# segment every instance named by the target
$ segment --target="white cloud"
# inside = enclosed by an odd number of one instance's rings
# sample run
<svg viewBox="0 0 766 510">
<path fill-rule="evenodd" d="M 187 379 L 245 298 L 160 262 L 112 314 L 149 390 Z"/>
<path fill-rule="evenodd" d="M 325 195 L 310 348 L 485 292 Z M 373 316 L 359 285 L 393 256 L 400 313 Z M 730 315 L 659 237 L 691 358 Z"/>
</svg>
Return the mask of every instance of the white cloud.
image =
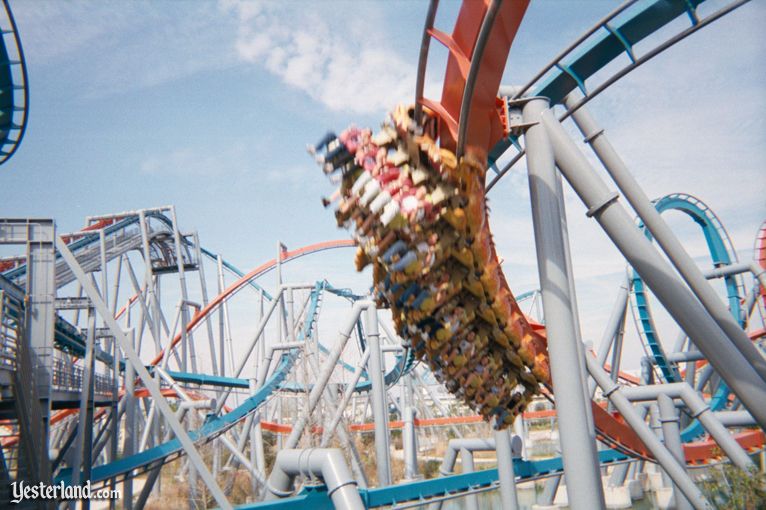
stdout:
<svg viewBox="0 0 766 510">
<path fill-rule="evenodd" d="M 330 20 L 329 11 L 302 4 L 298 7 L 272 2 L 223 2 L 223 8 L 235 12 L 239 22 L 236 43 L 237 56 L 243 61 L 259 65 L 282 80 L 286 84 L 302 91 L 331 110 L 355 113 L 376 113 L 388 110 L 398 102 L 410 100 L 414 89 L 415 65 L 406 61 L 386 44 L 386 38 L 379 33 L 386 28 L 379 20 L 369 16 L 338 16 L 336 20 Z M 349 37 L 349 32 L 360 35 Z"/>
<path fill-rule="evenodd" d="M 77 93 L 93 97 L 103 97 L 122 92 L 147 88 L 191 76 L 205 70 L 224 68 L 237 62 L 228 50 L 230 39 L 235 26 L 231 16 L 222 16 L 217 6 L 204 3 L 187 3 L 181 10 L 170 4 L 143 2 L 86 2 L 80 1 L 60 2 L 42 1 L 14 3 L 13 7 L 28 62 L 33 69 L 37 66 L 56 66 L 62 76 L 78 85 Z"/>
<path fill-rule="evenodd" d="M 163 174 L 168 175 L 207 176 L 246 172 L 250 167 L 247 149 L 244 143 L 236 143 L 226 147 L 221 147 L 215 152 L 196 147 L 182 147 L 163 153 L 150 156 L 144 159 L 139 166 L 141 173 L 156 175 Z"/>
</svg>

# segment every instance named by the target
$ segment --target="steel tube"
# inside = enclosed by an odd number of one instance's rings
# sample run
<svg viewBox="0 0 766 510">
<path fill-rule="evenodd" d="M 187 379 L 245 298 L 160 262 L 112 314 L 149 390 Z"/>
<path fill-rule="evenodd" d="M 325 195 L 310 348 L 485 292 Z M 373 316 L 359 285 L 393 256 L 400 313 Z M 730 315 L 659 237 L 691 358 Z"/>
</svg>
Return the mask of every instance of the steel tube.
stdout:
<svg viewBox="0 0 766 510">
<path fill-rule="evenodd" d="M 761 403 L 766 400 L 766 384 L 748 360 L 737 350 L 732 348 L 728 338 L 706 311 L 677 277 L 672 269 L 633 222 L 624 207 L 617 203 L 618 194 L 612 193 L 593 170 L 550 110 L 546 110 L 539 117 L 552 142 L 556 162 L 564 175 L 589 209 L 589 214 L 595 218 L 625 257 L 647 283 L 664 306 L 735 392 L 762 427 L 766 427 L 766 408 Z"/>
<path fill-rule="evenodd" d="M 462 468 L 462 473 L 473 473 L 475 469 L 474 461 L 472 452 L 464 448 L 460 449 L 460 453 Z M 479 510 L 478 499 L 476 494 L 468 494 L 465 498 L 465 506 L 466 510 Z"/>
<path fill-rule="evenodd" d="M 586 356 L 587 366 L 590 374 L 595 380 L 606 396 L 651 452 L 669 476 L 687 498 L 694 508 L 698 510 L 711 508 L 701 492 L 688 475 L 684 468 L 660 441 L 628 399 L 623 393 L 625 388 L 613 382 L 608 375 L 592 356 Z"/>
<path fill-rule="evenodd" d="M 714 415 L 721 424 L 727 427 L 747 427 L 756 425 L 755 421 L 748 411 L 720 411 L 718 412 L 714 412 Z"/>
<path fill-rule="evenodd" d="M 370 356 L 369 346 L 364 352 L 360 361 L 347 385 L 340 403 L 328 427 L 327 433 L 322 439 L 319 447 L 326 447 L 332 437 L 336 428 L 340 422 L 343 416 L 343 412 L 347 406 L 349 401 L 354 393 L 354 389 L 362 374 L 364 366 L 365 366 Z"/>
<path fill-rule="evenodd" d="M 572 118 L 628 202 L 641 219 L 648 230 L 657 241 L 672 263 L 692 290 L 702 305 L 740 353 L 751 364 L 762 380 L 766 381 L 766 359 L 758 351 L 746 334 L 706 280 L 704 276 L 637 182 L 586 108 L 581 107 L 572 113 Z M 582 98 L 582 94 L 574 90 L 565 99 L 566 108 L 573 108 Z M 692 337 L 696 342 L 698 338 Z"/>
<path fill-rule="evenodd" d="M 680 434 L 680 422 L 678 414 L 672 399 L 666 395 L 659 395 L 657 400 L 665 445 L 681 466 L 685 466 L 685 457 Z M 686 510 L 692 508 L 689 502 L 683 495 L 674 483 L 674 493 L 676 504 L 676 510 Z"/>
<path fill-rule="evenodd" d="M 626 274 L 625 280 L 619 288 L 617 296 L 605 329 L 598 347 L 597 356 L 599 363 L 603 366 L 606 362 L 610 350 L 616 342 L 616 340 L 624 323 L 629 295 L 630 281 Z M 591 380 L 588 381 L 589 397 L 593 398 L 596 387 L 595 381 Z M 616 344 L 614 348 L 615 352 L 617 348 Z"/>
<path fill-rule="evenodd" d="M 368 362 L 371 385 L 372 406 L 374 422 L 376 454 L 376 463 L 379 487 L 390 485 L 391 481 L 389 435 L 388 430 L 388 415 L 386 401 L 386 390 L 384 381 L 383 364 L 378 325 L 377 311 L 376 306 L 372 305 L 367 308 L 367 332 L 368 348 L 370 352 L 370 358 Z"/>
<path fill-rule="evenodd" d="M 150 393 L 159 410 L 178 439 L 190 460 L 198 470 L 214 498 L 222 509 L 231 509 L 232 507 L 210 472 L 206 467 L 202 458 L 185 429 L 176 418 L 167 401 L 162 394 L 159 386 L 145 368 L 127 336 L 107 308 L 94 285 L 89 280 L 74 256 L 62 239 L 57 237 L 56 246 L 59 252 L 93 303 L 94 307 L 112 332 L 131 366 Z M 115 359 L 116 367 L 119 360 Z"/>
<path fill-rule="evenodd" d="M 567 272 L 566 257 L 557 189 L 557 181 L 553 150 L 545 128 L 539 123 L 541 114 L 549 111 L 547 100 L 533 97 L 523 107 L 524 124 L 531 124 L 525 135 L 534 232 L 543 305 L 546 321 L 549 357 L 559 425 L 564 470 L 567 480 L 568 501 L 574 510 L 583 509 L 591 510 L 605 507 L 593 428 L 589 426 L 588 417 L 590 402 L 586 400 L 586 391 L 579 367 L 573 371 L 572 364 L 582 362 L 576 342 L 577 336 Z"/>
<path fill-rule="evenodd" d="M 284 444 L 284 449 L 292 449 L 298 442 L 308 421 L 310 416 L 320 399 L 329 379 L 352 332 L 358 318 L 362 311 L 375 305 L 370 301 L 364 300 L 355 303 L 349 316 L 339 331 L 339 337 L 328 356 L 316 381 L 312 387 L 309 396 L 308 408 L 304 410 L 300 417 L 294 425 L 290 435 Z"/>
<path fill-rule="evenodd" d="M 461 456 L 461 461 L 463 465 L 463 472 L 473 472 L 474 468 L 472 453 L 478 451 L 495 451 L 496 447 L 495 439 L 465 438 L 467 439 L 454 439 L 449 441 L 441 464 L 439 470 L 441 476 L 448 476 L 452 474 L 459 453 Z M 477 508 L 477 504 L 475 496 L 466 496 L 467 507 L 470 509 Z M 440 510 L 443 504 L 443 500 L 438 500 L 433 505 L 434 510 Z"/>
<path fill-rule="evenodd" d="M 310 448 L 312 449 L 289 449 L 281 450 L 277 455 L 273 471 L 270 477 L 268 486 L 270 493 L 282 493 L 291 491 L 295 477 L 299 475 L 321 477 L 327 487 L 328 494 L 335 508 L 339 510 L 361 510 L 365 508 L 356 486 L 356 482 L 353 478 L 340 450 L 333 449 Z"/>
<path fill-rule="evenodd" d="M 239 377 L 256 344 L 260 338 L 272 314 L 279 302 L 281 302 L 283 293 L 283 288 L 280 287 L 278 294 L 273 299 L 266 314 L 262 316 L 261 320 L 251 342 L 250 343 L 235 371 L 233 371 L 233 377 Z M 219 414 L 224 405 L 226 400 L 231 392 L 231 388 L 227 388 L 218 402 L 215 414 Z"/>
<path fill-rule="evenodd" d="M 708 405 L 696 391 L 685 382 L 657 385 L 623 388 L 624 395 L 631 400 L 657 400 L 661 394 L 669 397 L 682 399 L 690 411 L 692 418 L 698 419 L 703 426 L 734 464 L 747 472 L 753 465 L 752 461 L 743 449 L 716 418 Z"/>
<path fill-rule="evenodd" d="M 416 479 L 418 474 L 417 453 L 417 439 L 415 427 L 415 421 L 416 411 L 411 405 L 404 408 L 404 423 L 402 436 L 403 440 L 405 479 L 410 480 Z"/>
<path fill-rule="evenodd" d="M 519 506 L 517 495 L 513 465 L 513 456 L 511 442 L 511 436 L 509 428 L 504 430 L 495 430 L 494 435 L 496 450 L 498 474 L 500 488 L 501 506 L 504 510 L 518 510 Z M 516 420 L 522 419 L 517 416 Z"/>
</svg>

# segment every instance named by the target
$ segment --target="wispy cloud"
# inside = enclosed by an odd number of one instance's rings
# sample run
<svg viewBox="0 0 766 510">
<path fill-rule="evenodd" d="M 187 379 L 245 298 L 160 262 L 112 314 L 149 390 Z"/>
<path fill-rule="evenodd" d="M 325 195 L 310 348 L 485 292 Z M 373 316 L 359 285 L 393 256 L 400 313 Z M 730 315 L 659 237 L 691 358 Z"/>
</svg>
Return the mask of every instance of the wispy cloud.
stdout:
<svg viewBox="0 0 766 510">
<path fill-rule="evenodd" d="M 350 16 L 339 13 L 333 18 L 329 11 L 344 11 L 337 8 L 320 10 L 316 7 L 301 3 L 299 7 L 288 3 L 266 2 L 226 2 L 221 3 L 224 8 L 236 14 L 238 21 L 236 48 L 240 60 L 261 66 L 290 86 L 302 91 L 331 110 L 355 113 L 375 113 L 388 110 L 398 102 L 411 98 L 414 85 L 415 65 L 406 61 L 386 44 L 384 25 L 364 3 L 347 6 L 354 11 L 361 9 L 371 12 Z"/>
<path fill-rule="evenodd" d="M 155 175 L 214 176 L 228 174 L 242 174 L 251 169 L 250 156 L 244 143 L 235 143 L 227 147 L 219 147 L 215 152 L 197 147 L 181 147 L 162 153 L 152 155 L 145 158 L 139 165 L 141 173 Z"/>
<path fill-rule="evenodd" d="M 213 3 L 188 3 L 179 9 L 176 4 L 139 1 L 126 3 L 109 0 L 102 2 L 64 2 L 40 0 L 28 3 L 22 2 L 14 3 L 13 8 L 20 30 L 28 61 L 34 66 L 56 65 L 66 75 L 87 76 L 87 80 L 80 80 L 78 92 L 93 97 L 102 97 L 131 90 L 139 90 L 194 75 L 200 71 L 223 68 L 236 63 L 236 59 L 228 50 L 235 23 L 233 17 L 224 15 Z"/>
</svg>

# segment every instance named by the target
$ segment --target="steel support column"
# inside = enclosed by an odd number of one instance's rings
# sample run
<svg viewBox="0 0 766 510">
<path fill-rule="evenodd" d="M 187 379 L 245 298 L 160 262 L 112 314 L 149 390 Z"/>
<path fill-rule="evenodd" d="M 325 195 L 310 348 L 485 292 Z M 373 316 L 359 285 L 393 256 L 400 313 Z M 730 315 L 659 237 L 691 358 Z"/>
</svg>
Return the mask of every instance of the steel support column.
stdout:
<svg viewBox="0 0 766 510">
<path fill-rule="evenodd" d="M 671 262 L 692 290 L 702 305 L 740 353 L 752 366 L 762 379 L 766 382 L 766 361 L 706 280 L 703 274 L 683 247 L 629 171 L 626 166 L 591 115 L 585 106 L 573 111 L 572 118 L 622 193 L 666 254 Z M 580 92 L 575 90 L 566 97 L 565 103 L 568 108 L 578 103 L 582 96 Z"/>
<path fill-rule="evenodd" d="M 159 410 L 183 447 L 191 463 L 195 466 L 217 503 L 224 510 L 233 508 L 207 468 L 201 456 L 195 447 L 193 442 L 172 411 L 167 401 L 162 394 L 159 386 L 146 369 L 138 355 L 133 348 L 131 341 L 113 317 L 96 290 L 63 240 L 56 238 L 56 246 L 62 257 L 70 268 L 77 279 L 83 286 L 86 294 L 91 300 L 96 310 L 106 322 L 126 356 L 126 361 L 130 363 L 157 405 Z"/>
<path fill-rule="evenodd" d="M 501 506 L 503 510 L 519 510 L 519 505 L 517 495 L 513 465 L 513 455 L 511 441 L 511 434 L 509 429 L 503 430 L 495 430 L 494 434 L 495 440 L 499 482 L 500 486 Z M 516 420 L 520 420 L 521 416 L 517 416 Z"/>
<path fill-rule="evenodd" d="M 391 480 L 389 438 L 388 427 L 388 417 L 382 358 L 383 354 L 380 347 L 380 340 L 378 324 L 377 309 L 372 305 L 367 308 L 367 329 L 366 333 L 370 352 L 369 367 L 369 374 L 372 386 L 371 390 L 373 414 L 375 430 L 376 460 L 378 483 L 381 487 L 390 485 Z"/>
<path fill-rule="evenodd" d="M 533 97 L 523 107 L 524 123 L 530 125 L 525 134 L 532 212 L 541 291 L 547 329 L 548 346 L 553 386 L 556 397 L 556 403 L 569 504 L 575 510 L 582 509 L 593 510 L 605 506 L 595 442 L 595 433 L 588 422 L 589 403 L 579 368 L 580 362 L 573 306 L 571 300 L 562 227 L 554 155 L 546 130 L 540 123 L 541 113 L 549 110 L 547 100 Z M 573 362 L 577 368 L 573 370 Z"/>
<path fill-rule="evenodd" d="M 417 454 L 417 438 L 415 424 L 416 409 L 410 405 L 404 407 L 404 415 L 403 419 L 404 423 L 402 434 L 404 459 L 404 476 L 406 480 L 412 480 L 417 478 L 418 471 Z"/>
<path fill-rule="evenodd" d="M 622 392 L 621 386 L 614 383 L 608 375 L 592 356 L 586 356 L 588 371 L 602 390 L 604 394 L 621 414 L 625 420 L 636 433 L 668 475 L 688 499 L 694 508 L 698 510 L 710 508 L 701 492 L 688 475 L 684 467 L 678 462 L 674 456 L 660 441 L 628 399 Z"/>
<path fill-rule="evenodd" d="M 684 466 L 686 461 L 680 435 L 679 417 L 672 399 L 665 395 L 659 395 L 657 400 L 660 416 L 660 420 L 663 432 L 664 444 L 680 464 Z M 673 483 L 676 506 L 676 510 L 687 510 L 692 508 L 689 502 L 675 484 Z"/>
<path fill-rule="evenodd" d="M 588 215 L 595 218 L 625 257 L 647 283 L 664 306 L 730 386 L 762 427 L 766 427 L 766 408 L 762 404 L 766 399 L 766 384 L 750 363 L 737 349 L 732 349 L 728 338 L 693 295 L 678 278 L 669 264 L 665 261 L 635 224 L 623 206 L 617 202 L 618 195 L 610 191 L 594 171 L 550 110 L 546 110 L 535 120 L 540 120 L 551 140 L 557 165 L 588 208 Z"/>
</svg>

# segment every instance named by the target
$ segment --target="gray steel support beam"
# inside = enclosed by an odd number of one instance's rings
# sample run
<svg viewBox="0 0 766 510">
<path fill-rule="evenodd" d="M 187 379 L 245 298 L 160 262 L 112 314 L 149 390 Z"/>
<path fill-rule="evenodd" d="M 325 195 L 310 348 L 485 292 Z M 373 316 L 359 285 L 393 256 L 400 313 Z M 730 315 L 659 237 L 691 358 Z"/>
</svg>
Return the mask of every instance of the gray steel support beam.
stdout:
<svg viewBox="0 0 766 510">
<path fill-rule="evenodd" d="M 71 252 L 61 238 L 56 238 L 56 246 L 65 261 L 92 301 L 96 310 L 102 317 L 111 330 L 127 359 L 147 389 L 170 427 L 181 444 L 188 457 L 199 473 L 219 506 L 223 509 L 232 509 L 231 505 L 205 465 L 202 458 L 188 434 L 175 416 L 156 381 L 152 378 L 134 349 L 129 339 L 112 315 L 99 295 L 96 289 L 87 277 Z"/>
<path fill-rule="evenodd" d="M 376 458 L 376 466 L 379 486 L 383 487 L 391 484 L 390 453 L 388 425 L 388 407 L 386 401 L 386 390 L 384 380 L 384 372 L 378 324 L 377 309 L 372 305 L 367 308 L 366 332 L 370 357 L 368 364 L 371 383 L 372 404 L 375 432 Z"/>
<path fill-rule="evenodd" d="M 112 367 L 112 388 L 110 414 L 112 418 L 111 421 L 111 428 L 109 436 L 109 448 L 107 458 L 109 462 L 115 462 L 118 458 L 118 447 L 119 443 L 121 407 L 119 399 L 120 383 L 120 366 L 122 358 L 122 354 L 117 338 L 112 343 L 113 364 Z M 116 490 L 116 477 L 112 477 L 109 482 L 111 491 Z M 109 500 L 109 506 L 110 510 L 116 509 L 116 500 Z"/>
<path fill-rule="evenodd" d="M 619 289 L 606 327 L 599 343 L 597 354 L 598 362 L 603 366 L 606 362 L 610 350 L 617 341 L 623 326 L 625 319 L 630 290 L 630 281 L 626 273 L 625 278 Z M 589 389 L 589 397 L 593 398 L 596 387 L 595 381 L 591 379 L 588 381 Z M 615 351 L 617 350 L 615 345 Z"/>
<path fill-rule="evenodd" d="M 672 269 L 638 228 L 623 206 L 617 202 L 618 195 L 610 191 L 590 166 L 584 155 L 578 149 L 550 110 L 546 110 L 539 117 L 551 140 L 557 164 L 578 195 L 589 209 L 588 215 L 594 217 L 626 258 L 646 282 L 671 315 L 693 341 L 762 426 L 766 428 L 766 406 L 761 405 L 766 399 L 766 384 L 748 360 L 736 349 L 732 349 L 728 338 L 694 296 L 677 277 Z"/>
<path fill-rule="evenodd" d="M 756 425 L 755 421 L 748 411 L 720 411 L 714 413 L 717 420 L 723 425 L 727 427 L 748 427 Z"/>
<path fill-rule="evenodd" d="M 416 479 L 418 475 L 417 448 L 417 438 L 415 424 L 416 409 L 410 405 L 404 408 L 402 439 L 403 439 L 404 465 L 404 479 L 409 480 Z"/>
<path fill-rule="evenodd" d="M 554 475 L 547 479 L 544 486 L 543 491 L 538 501 L 541 506 L 552 506 L 557 492 L 562 479 L 564 475 L 557 474 L 559 475 Z"/>
<path fill-rule="evenodd" d="M 471 473 L 475 472 L 475 467 L 473 455 L 473 452 L 461 447 L 459 454 L 460 453 L 462 468 L 462 473 Z M 475 494 L 468 494 L 465 498 L 465 506 L 466 510 L 479 510 L 478 496 Z"/>
<path fill-rule="evenodd" d="M 688 475 L 684 467 L 676 460 L 674 456 L 662 443 L 646 423 L 643 418 L 622 392 L 626 389 L 613 382 L 609 376 L 592 356 L 587 356 L 586 360 L 590 375 L 594 378 L 604 394 L 621 414 L 624 419 L 636 433 L 668 475 L 689 501 L 695 509 L 699 510 L 711 508 L 701 492 Z"/>
<path fill-rule="evenodd" d="M 50 399 L 53 370 L 53 355 L 55 304 L 56 289 L 55 284 L 55 256 L 54 249 L 55 225 L 51 219 L 39 219 L 19 220 L 9 219 L 0 221 L 0 244 L 26 244 L 27 264 L 24 340 L 31 347 L 30 357 L 32 373 L 27 375 L 34 380 L 34 392 L 29 393 L 37 395 L 39 402 L 23 402 L 24 406 L 39 406 L 39 414 L 32 410 L 30 417 L 41 420 L 40 426 L 28 431 L 28 435 L 37 436 L 39 431 L 39 437 L 29 437 L 27 444 L 34 445 L 34 465 L 29 467 L 37 471 L 28 475 L 40 479 L 35 481 L 50 482 L 49 425 L 51 404 Z"/>
<path fill-rule="evenodd" d="M 88 332 L 86 338 L 85 357 L 83 367 L 83 374 L 78 423 L 74 459 L 72 463 L 72 485 L 79 485 L 90 479 L 90 475 L 92 463 L 92 446 L 94 390 L 93 380 L 95 364 L 94 350 L 95 338 L 96 316 L 93 309 L 88 308 Z M 81 508 L 85 510 L 89 509 L 89 500 L 83 500 Z M 74 508 L 74 501 L 71 507 Z M 81 478 L 81 468 L 83 473 Z"/>
<path fill-rule="evenodd" d="M 577 334 L 567 268 L 567 260 L 562 228 L 554 154 L 546 129 L 540 123 L 541 113 L 549 111 L 547 100 L 533 97 L 523 106 L 524 123 L 530 125 L 525 134 L 531 203 L 541 291 L 546 323 L 549 357 L 559 425 L 564 469 L 567 480 L 568 500 L 571 508 L 592 510 L 605 507 L 596 449 L 595 432 L 589 424 L 590 401 L 585 399 L 587 390 L 582 379 L 579 364 L 583 362 L 577 343 Z M 574 371 L 572 363 L 577 364 Z"/>
<path fill-rule="evenodd" d="M 195 253 L 197 260 L 197 270 L 200 284 L 200 288 L 202 300 L 202 308 L 206 307 L 209 301 L 208 297 L 207 286 L 204 268 L 204 264 L 200 246 L 198 233 L 195 231 L 193 235 Z M 210 352 L 210 362 L 214 375 L 219 375 L 218 369 L 219 367 L 216 360 L 215 343 L 212 320 L 205 320 Z"/>
<path fill-rule="evenodd" d="M 343 413 L 347 406 L 349 401 L 353 395 L 355 387 L 359 380 L 370 356 L 369 346 L 364 352 L 360 361 L 350 379 L 346 385 L 345 391 L 327 430 L 327 434 L 324 435 L 320 444 L 321 449 L 327 446 L 343 416 Z"/>
<path fill-rule="evenodd" d="M 513 465 L 513 456 L 510 429 L 495 430 L 494 434 L 496 449 L 499 482 L 500 486 L 501 506 L 503 510 L 519 510 L 519 505 L 517 495 Z M 516 420 L 522 419 L 519 415 Z"/>
<path fill-rule="evenodd" d="M 352 308 L 351 312 L 339 332 L 339 337 L 329 354 L 321 371 L 317 379 L 312 386 L 309 396 L 309 403 L 308 408 L 304 409 L 301 415 L 293 426 L 292 430 L 290 435 L 284 444 L 284 449 L 292 449 L 298 442 L 309 420 L 311 414 L 318 403 L 346 344 L 352 332 L 361 313 L 369 307 L 374 307 L 373 302 L 364 300 L 366 301 L 357 301 Z"/>
<path fill-rule="evenodd" d="M 686 461 L 680 434 L 680 422 L 678 414 L 672 399 L 666 395 L 659 395 L 657 400 L 660 416 L 659 418 L 662 425 L 663 436 L 665 445 L 673 455 L 680 465 L 685 466 Z M 683 495 L 674 483 L 674 495 L 676 503 L 676 510 L 687 510 L 692 508 L 690 503 Z"/>
<path fill-rule="evenodd" d="M 558 202 L 559 216 L 559 221 L 562 234 L 565 265 L 565 271 L 569 287 L 569 300 L 571 307 L 571 313 L 575 336 L 575 345 L 577 349 L 577 355 L 575 359 L 580 372 L 580 387 L 584 393 L 585 409 L 585 414 L 588 430 L 595 431 L 595 426 L 590 403 L 591 398 L 587 384 L 588 378 L 585 366 L 585 348 L 582 341 L 581 328 L 579 318 L 579 313 L 571 257 L 571 252 L 569 240 L 567 219 L 561 174 L 554 167 L 555 181 L 555 194 Z M 592 436 L 594 443 L 596 438 L 593 431 Z"/>
<path fill-rule="evenodd" d="M 128 457 L 136 453 L 136 428 L 137 422 L 136 418 L 137 404 L 134 394 L 135 386 L 135 370 L 129 357 L 125 364 L 123 388 L 125 388 L 125 393 L 123 397 L 125 404 L 124 432 L 122 454 L 123 456 Z M 132 510 L 133 498 L 133 476 L 128 476 L 123 483 L 123 506 L 124 510 Z M 131 348 L 135 347 L 135 330 L 129 331 Z"/>
<path fill-rule="evenodd" d="M 160 348 L 161 328 L 160 319 L 161 309 L 159 300 L 154 283 L 154 276 L 151 261 L 151 255 L 149 241 L 149 229 L 144 210 L 138 211 L 139 221 L 139 225 L 142 241 L 142 250 L 145 268 L 144 284 L 146 304 L 152 304 L 152 335 L 155 341 L 155 347 L 159 353 Z M 130 261 L 126 257 L 126 261 L 130 266 Z M 139 296 L 140 300 L 145 296 Z"/>
<path fill-rule="evenodd" d="M 202 409 L 207 410 L 211 410 L 215 408 L 215 400 L 210 400 L 196 401 L 191 398 L 166 371 L 156 366 L 156 370 L 162 379 L 166 381 L 176 392 L 183 401 L 179 407 L 180 408 L 197 410 Z M 232 454 L 237 460 L 241 464 L 249 471 L 254 478 L 262 487 L 266 484 L 262 472 L 258 471 L 250 461 L 243 453 L 244 449 L 243 445 L 233 443 L 224 433 L 217 438 Z M 246 432 L 243 432 L 242 437 L 247 437 Z"/>
<path fill-rule="evenodd" d="M 685 382 L 627 388 L 623 388 L 623 394 L 632 401 L 643 400 L 656 400 L 661 395 L 681 399 L 689 409 L 692 417 L 698 419 L 703 426 L 734 464 L 747 472 L 754 464 L 747 454 L 715 416 L 708 405 L 696 391 Z"/>
<path fill-rule="evenodd" d="M 467 439 L 454 439 L 449 441 L 441 464 L 439 470 L 440 476 L 448 476 L 452 474 L 455 466 L 458 454 L 460 454 L 463 471 L 463 473 L 474 472 L 473 453 L 479 451 L 496 451 L 496 439 L 489 439 L 469 438 Z M 478 508 L 478 502 L 475 494 L 466 496 L 466 506 L 469 510 Z M 433 505 L 434 510 L 440 510 L 443 504 L 443 500 L 438 500 Z"/>
<path fill-rule="evenodd" d="M 269 319 L 281 300 L 284 290 L 280 287 L 279 291 L 272 301 L 268 310 L 262 317 L 251 342 L 249 344 L 232 376 L 239 377 L 247 362 L 262 334 Z M 231 392 L 231 388 L 227 388 L 217 405 L 215 414 L 219 414 L 224 405 L 226 400 Z M 262 383 L 264 381 L 258 381 Z"/>
<path fill-rule="evenodd" d="M 188 305 L 188 294 L 185 276 L 185 270 L 183 256 L 183 248 L 181 240 L 181 236 L 176 215 L 175 206 L 171 206 L 170 209 L 173 231 L 174 244 L 176 253 L 176 263 L 181 294 L 182 352 L 188 352 L 192 372 L 197 372 L 196 355 L 196 351 L 191 332 L 187 330 L 187 325 L 190 320 Z M 187 371 L 186 365 L 187 361 L 186 354 L 182 355 L 183 371 Z M 195 487 L 191 487 L 192 492 Z"/>
<path fill-rule="evenodd" d="M 321 477 L 327 487 L 328 494 L 335 508 L 339 510 L 361 510 L 365 508 L 353 478 L 340 450 L 336 449 L 328 449 L 312 448 L 310 449 L 289 449 L 281 450 L 277 455 L 273 471 L 269 479 L 270 490 L 280 493 L 290 493 L 296 476 Z"/>
<path fill-rule="evenodd" d="M 646 195 L 595 121 L 585 106 L 572 112 L 572 118 L 628 202 L 636 212 L 693 292 L 704 308 L 741 354 L 752 366 L 763 381 L 766 381 L 766 359 L 760 353 L 707 281 L 702 273 Z M 578 91 L 574 91 L 567 96 L 564 104 L 569 108 L 575 106 L 583 96 Z M 690 335 L 696 343 L 699 338 Z M 766 426 L 762 421 L 761 426 Z"/>
</svg>

